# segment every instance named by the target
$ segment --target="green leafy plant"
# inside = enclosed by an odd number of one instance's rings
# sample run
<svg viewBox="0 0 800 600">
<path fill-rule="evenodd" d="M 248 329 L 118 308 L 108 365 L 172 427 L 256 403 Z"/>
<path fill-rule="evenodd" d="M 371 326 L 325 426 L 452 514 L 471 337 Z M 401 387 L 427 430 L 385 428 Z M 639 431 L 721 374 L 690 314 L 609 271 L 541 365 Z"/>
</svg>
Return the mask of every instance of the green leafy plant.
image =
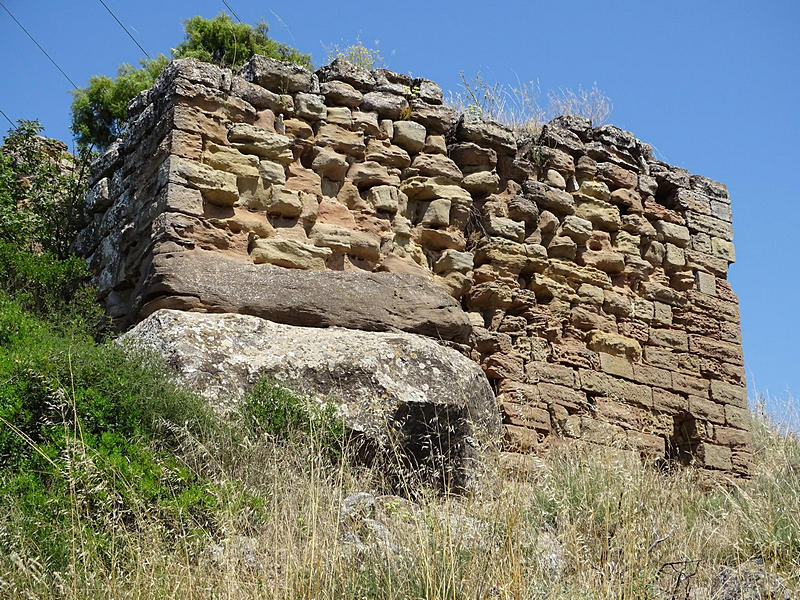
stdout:
<svg viewBox="0 0 800 600">
<path fill-rule="evenodd" d="M 173 58 L 184 58 L 191 57 L 203 61 L 234 69 L 238 69 L 256 54 L 297 64 L 311 71 L 312 67 L 310 55 L 301 53 L 292 47 L 268 38 L 269 27 L 264 20 L 258 21 L 255 26 L 243 23 L 234 23 L 227 14 L 222 13 L 213 19 L 205 19 L 198 16 L 185 20 L 186 39 L 172 51 Z"/>
<path fill-rule="evenodd" d="M 343 59 L 355 65 L 369 70 L 377 68 L 383 67 L 385 63 L 383 56 L 378 48 L 371 48 L 364 45 L 359 36 L 353 44 L 345 45 L 334 45 L 328 49 L 328 60 L 331 62 L 337 59 Z"/>
<path fill-rule="evenodd" d="M 125 63 L 120 66 L 114 79 L 101 74 L 91 77 L 88 86 L 73 91 L 72 114 L 72 130 L 80 146 L 84 148 L 104 149 L 123 133 L 124 124 L 127 117 L 127 106 L 137 94 L 151 87 L 158 76 L 169 63 L 169 58 L 160 53 L 156 58 L 142 60 L 139 68 Z M 268 38 L 268 25 L 262 20 L 254 26 L 242 23 L 235 23 L 224 13 L 210 20 L 197 16 L 184 21 L 185 39 L 171 51 L 172 58 L 193 58 L 237 70 L 255 54 L 299 64 L 310 71 L 312 67 L 310 55 Z"/>
<path fill-rule="evenodd" d="M 298 434 L 313 436 L 320 447 L 329 449 L 335 454 L 340 454 L 346 435 L 345 425 L 336 415 L 335 405 L 331 404 L 319 405 L 309 398 L 302 397 L 285 388 L 268 378 L 261 378 L 247 394 L 242 404 L 242 413 L 251 428 L 284 440 Z"/>
<path fill-rule="evenodd" d="M 42 126 L 37 121 L 19 121 L 18 126 L 5 137 L 0 152 L 0 239 L 22 248 L 49 252 L 61 259 L 69 257 L 69 247 L 83 224 L 83 209 L 88 177 L 89 153 L 82 153 L 77 157 L 69 154 L 60 142 L 41 137 Z"/>
<path fill-rule="evenodd" d="M 104 75 L 95 75 L 90 78 L 88 86 L 73 90 L 72 115 L 72 130 L 80 147 L 101 149 L 105 148 L 121 135 L 124 122 L 127 117 L 127 106 L 136 95 L 152 86 L 155 80 L 168 64 L 170 59 L 160 53 L 155 59 L 143 59 L 138 67 L 123 63 L 118 69 L 114 79 Z"/>
</svg>

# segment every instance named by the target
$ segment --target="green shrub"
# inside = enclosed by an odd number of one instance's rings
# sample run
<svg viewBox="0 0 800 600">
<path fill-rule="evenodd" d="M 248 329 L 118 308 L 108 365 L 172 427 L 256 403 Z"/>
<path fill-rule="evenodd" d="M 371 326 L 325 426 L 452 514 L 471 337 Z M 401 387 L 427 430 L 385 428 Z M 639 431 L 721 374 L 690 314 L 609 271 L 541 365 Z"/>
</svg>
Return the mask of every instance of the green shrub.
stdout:
<svg viewBox="0 0 800 600">
<path fill-rule="evenodd" d="M 190 57 L 236 70 L 240 68 L 255 54 L 297 64 L 311 71 L 312 67 L 310 55 L 301 53 L 289 46 L 268 38 L 269 27 L 262 19 L 253 26 L 243 23 L 234 23 L 227 14 L 223 13 L 210 20 L 197 16 L 184 21 L 186 35 L 185 39 L 172 53 L 174 58 L 183 58 Z"/>
<path fill-rule="evenodd" d="M 169 63 L 169 58 L 160 53 L 155 59 L 142 60 L 138 68 L 128 64 L 120 65 L 115 79 L 102 75 L 91 76 L 88 86 L 73 91 L 72 115 L 71 128 L 80 147 L 102 150 L 122 134 L 129 102 L 140 92 L 151 87 L 158 76 Z M 301 53 L 290 46 L 276 42 L 268 37 L 268 25 L 262 20 L 254 26 L 242 23 L 234 23 L 229 16 L 223 13 L 212 19 L 205 19 L 199 16 L 193 17 L 185 21 L 185 38 L 172 52 L 172 58 L 193 58 L 237 70 L 255 54 L 299 64 L 310 71 L 312 67 L 310 55 Z"/>
<path fill-rule="evenodd" d="M 104 149 L 123 133 L 122 128 L 127 117 L 127 105 L 139 93 L 151 87 L 158 76 L 169 63 L 169 59 L 161 53 L 155 59 L 142 59 L 139 69 L 129 64 L 122 64 L 117 71 L 117 76 L 113 79 L 104 75 L 94 75 L 90 78 L 88 86 L 73 90 L 72 115 L 71 129 L 80 147 L 89 148 Z"/>
<path fill-rule="evenodd" d="M 328 60 L 331 62 L 337 59 L 343 59 L 355 65 L 369 70 L 382 67 L 384 66 L 384 59 L 379 49 L 366 47 L 358 36 L 353 44 L 343 46 L 335 45 L 330 48 L 328 52 Z"/>
<path fill-rule="evenodd" d="M 10 243 L 0 241 L 0 289 L 13 298 L 23 309 L 48 320 L 62 330 L 68 330 L 85 332 L 98 339 L 109 331 L 109 323 L 102 308 L 96 301 L 96 293 L 88 284 L 89 274 L 85 261 L 73 256 L 62 260 L 54 258 L 50 253 L 36 253 L 21 249 Z"/>
<path fill-rule="evenodd" d="M 169 527 L 210 529 L 221 489 L 176 458 L 174 451 L 178 443 L 175 431 L 200 436 L 219 426 L 206 403 L 170 381 L 156 361 L 148 356 L 128 357 L 114 344 L 96 344 L 88 336 L 73 332 L 67 334 L 23 310 L 21 304 L 0 293 L 0 425 L 0 518 L 10 524 L 0 538 L 0 546 L 22 540 L 39 548 L 47 564 L 63 566 L 69 555 L 69 541 L 56 533 L 80 520 L 87 536 L 101 545 L 112 530 L 147 512 Z"/>
<path fill-rule="evenodd" d="M 263 432 L 280 439 L 284 439 L 297 435 L 312 436 L 319 447 L 327 450 L 336 455 L 340 455 L 346 436 L 345 424 L 336 416 L 335 406 L 330 403 L 320 406 L 311 399 L 299 396 L 268 378 L 261 378 L 247 394 L 242 404 L 242 414 L 252 430 Z"/>
<path fill-rule="evenodd" d="M 6 241 L 24 249 L 49 252 L 62 259 L 68 257 L 70 245 L 83 225 L 84 199 L 86 195 L 89 155 L 85 153 L 78 157 L 71 156 L 58 142 L 41 137 L 42 126 L 36 121 L 18 121 L 18 127 L 5 136 L 0 153 L 0 241 Z"/>
</svg>

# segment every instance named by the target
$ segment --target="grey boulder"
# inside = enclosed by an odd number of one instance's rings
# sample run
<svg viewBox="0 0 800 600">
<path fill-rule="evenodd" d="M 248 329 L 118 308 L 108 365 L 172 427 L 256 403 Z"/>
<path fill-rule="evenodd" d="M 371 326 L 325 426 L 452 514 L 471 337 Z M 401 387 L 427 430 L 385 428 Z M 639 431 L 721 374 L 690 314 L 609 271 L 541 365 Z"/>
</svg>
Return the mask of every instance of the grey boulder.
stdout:
<svg viewBox="0 0 800 600">
<path fill-rule="evenodd" d="M 502 424 L 490 384 L 478 365 L 463 355 L 428 338 L 406 333 L 368 332 L 336 328 L 314 328 L 290 326 L 247 315 L 195 313 L 160 309 L 118 339 L 128 349 L 156 351 L 176 373 L 179 381 L 229 411 L 252 384 L 265 375 L 283 386 L 322 402 L 332 401 L 346 426 L 369 444 L 370 452 L 419 476 L 423 481 L 458 491 L 477 491 L 485 487 L 491 476 Z"/>
</svg>

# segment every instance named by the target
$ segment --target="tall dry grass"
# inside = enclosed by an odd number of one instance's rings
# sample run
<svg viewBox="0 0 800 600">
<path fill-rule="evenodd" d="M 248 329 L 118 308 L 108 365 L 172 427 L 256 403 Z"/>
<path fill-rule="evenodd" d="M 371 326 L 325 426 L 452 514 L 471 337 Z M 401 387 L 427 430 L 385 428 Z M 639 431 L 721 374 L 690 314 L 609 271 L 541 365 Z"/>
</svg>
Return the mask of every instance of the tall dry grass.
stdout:
<svg viewBox="0 0 800 600">
<path fill-rule="evenodd" d="M 144 504 L 133 517 L 109 511 L 102 525 L 103 537 L 95 535 L 98 525 L 88 523 L 80 493 L 94 473 L 89 456 L 77 445 L 71 449 L 70 476 L 74 477 L 72 522 L 56 533 L 71 541 L 72 553 L 68 568 L 57 572 L 37 558 L 37 549 L 24 539 L 1 540 L 15 551 L 0 557 L 0 598 L 398 598 L 528 598 L 539 599 L 574 598 L 623 599 L 713 598 L 710 583 L 723 566 L 737 567 L 754 558 L 763 561 L 763 569 L 782 577 L 792 594 L 800 593 L 800 443 L 795 433 L 778 431 L 762 418 L 754 417 L 755 460 L 752 480 L 739 486 L 704 489 L 692 468 L 663 473 L 636 461 L 594 448 L 564 447 L 541 459 L 527 477 L 506 476 L 490 494 L 465 498 L 424 491 L 410 500 L 383 495 L 380 471 L 331 461 L 327 449 L 315 443 L 313 434 L 280 441 L 267 435 L 192 435 L 182 430 L 178 456 L 186 466 L 212 481 L 218 498 L 212 521 L 169 526 Z M 378 495 L 374 505 L 343 519 L 341 511 L 345 499 L 364 490 Z M 1 520 L 26 518 L 12 507 Z"/>
<path fill-rule="evenodd" d="M 613 108 L 612 100 L 598 87 L 596 81 L 588 90 L 579 85 L 576 89 L 564 88 L 544 94 L 538 81 L 518 81 L 514 84 L 487 81 L 479 71 L 470 79 L 461 71 L 459 89 L 449 94 L 448 103 L 460 113 L 481 118 L 490 119 L 505 125 L 518 133 L 538 134 L 545 123 L 551 119 L 563 115 L 579 116 L 589 119 L 595 127 L 606 122 Z"/>
</svg>

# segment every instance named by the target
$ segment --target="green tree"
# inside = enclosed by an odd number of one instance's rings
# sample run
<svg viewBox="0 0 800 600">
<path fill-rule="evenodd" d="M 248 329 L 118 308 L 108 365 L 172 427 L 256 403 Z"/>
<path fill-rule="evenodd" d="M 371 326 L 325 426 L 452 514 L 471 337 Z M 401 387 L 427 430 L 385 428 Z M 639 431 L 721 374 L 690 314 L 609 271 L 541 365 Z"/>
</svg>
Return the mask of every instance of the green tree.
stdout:
<svg viewBox="0 0 800 600">
<path fill-rule="evenodd" d="M 158 76 L 169 63 L 169 59 L 161 53 L 154 59 L 143 59 L 138 68 L 128 64 L 121 65 L 118 69 L 116 78 L 112 79 L 104 75 L 95 75 L 91 77 L 88 86 L 73 91 L 72 115 L 72 130 L 79 145 L 83 148 L 105 148 L 122 133 L 121 129 L 127 116 L 127 105 L 138 93 L 151 87 Z"/>
<path fill-rule="evenodd" d="M 138 93 L 151 87 L 158 76 L 169 63 L 169 58 L 161 54 L 154 59 L 142 60 L 139 68 L 125 63 L 119 67 L 116 78 L 112 79 L 104 75 L 96 75 L 91 78 L 88 86 L 74 90 L 72 108 L 72 130 L 80 147 L 102 150 L 123 133 L 122 129 L 127 118 L 127 105 Z M 268 37 L 268 26 L 263 20 L 254 25 L 233 22 L 224 12 L 211 20 L 196 16 L 185 21 L 185 38 L 171 53 L 173 58 L 192 58 L 230 68 L 238 69 L 256 54 L 298 64 L 310 70 L 312 66 L 310 55 L 301 53 L 287 45 L 276 42 Z"/>
<path fill-rule="evenodd" d="M 61 143 L 41 137 L 42 126 L 36 121 L 19 121 L 18 126 L 5 137 L 0 152 L 0 241 L 8 242 L 21 249 L 49 252 L 59 258 L 69 257 L 69 247 L 83 224 L 83 206 L 87 183 L 89 157 L 87 153 L 77 157 L 69 154 Z"/>
<path fill-rule="evenodd" d="M 275 41 L 268 37 L 269 28 L 266 22 L 261 20 L 254 26 L 243 23 L 234 23 L 227 14 L 222 13 L 213 19 L 207 19 L 197 16 L 185 21 L 186 38 L 172 53 L 174 58 L 191 57 L 203 61 L 238 70 L 255 54 L 294 63 L 311 70 L 312 66 L 310 55 L 301 53 L 289 46 Z"/>
</svg>

